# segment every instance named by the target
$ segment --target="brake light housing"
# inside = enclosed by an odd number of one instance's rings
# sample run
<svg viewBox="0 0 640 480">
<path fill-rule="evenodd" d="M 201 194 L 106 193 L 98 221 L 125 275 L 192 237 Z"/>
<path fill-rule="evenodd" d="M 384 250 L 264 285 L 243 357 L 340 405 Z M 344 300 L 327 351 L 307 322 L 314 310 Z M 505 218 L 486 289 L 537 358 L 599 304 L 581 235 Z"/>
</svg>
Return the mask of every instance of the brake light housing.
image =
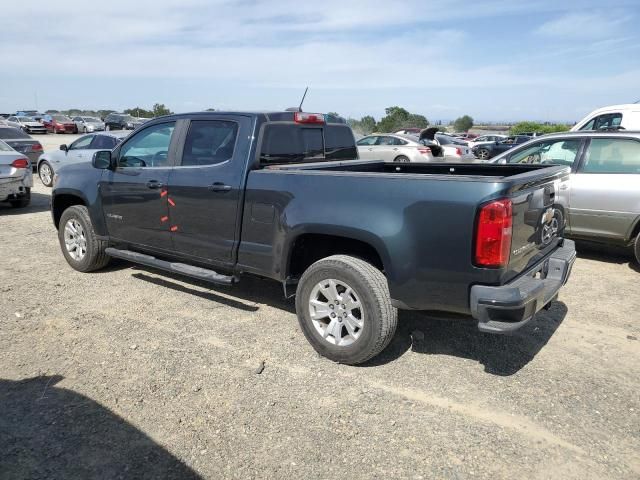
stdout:
<svg viewBox="0 0 640 480">
<path fill-rule="evenodd" d="M 31 145 L 31 151 L 42 151 L 43 149 L 42 145 L 38 143 L 36 144 Z"/>
<path fill-rule="evenodd" d="M 456 147 L 456 155 L 461 156 L 463 155 L 462 149 L 458 147 Z"/>
<path fill-rule="evenodd" d="M 29 166 L 29 160 L 26 158 L 18 158 L 12 162 L 11 166 L 15 168 L 28 168 Z"/>
<path fill-rule="evenodd" d="M 501 199 L 483 205 L 478 213 L 476 224 L 475 253 L 474 259 L 476 265 L 481 267 L 498 268 L 505 267 L 509 261 L 512 237 L 512 231 L 513 221 L 512 216 L 513 210 L 512 201 L 509 199 Z"/>
<path fill-rule="evenodd" d="M 431 155 L 432 153 L 431 149 L 428 147 L 419 147 L 418 150 L 422 155 Z"/>
<path fill-rule="evenodd" d="M 325 124 L 325 119 L 323 114 L 312 113 L 302 112 L 294 112 L 294 120 L 296 123 L 307 124 Z"/>
</svg>

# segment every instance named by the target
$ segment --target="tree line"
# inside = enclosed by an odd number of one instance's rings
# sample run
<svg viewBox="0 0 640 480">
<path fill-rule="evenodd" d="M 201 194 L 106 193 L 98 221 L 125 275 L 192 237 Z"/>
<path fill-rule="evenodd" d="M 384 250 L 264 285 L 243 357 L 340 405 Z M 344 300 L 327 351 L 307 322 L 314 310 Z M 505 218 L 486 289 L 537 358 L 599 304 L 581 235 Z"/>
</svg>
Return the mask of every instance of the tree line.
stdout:
<svg viewBox="0 0 640 480">
<path fill-rule="evenodd" d="M 160 116 L 172 114 L 173 112 L 163 104 L 159 103 L 155 103 L 150 111 L 139 106 L 126 109 L 121 112 L 127 114 L 141 118 L 152 118 Z M 43 112 L 46 114 L 63 114 L 69 116 L 76 116 L 80 115 L 93 116 L 104 118 L 111 113 L 120 113 L 115 110 L 109 109 L 94 110 L 86 109 L 70 108 L 72 109 L 62 110 L 50 109 Z"/>
<path fill-rule="evenodd" d="M 358 119 L 348 117 L 347 121 L 351 128 L 358 133 L 365 135 L 375 132 L 394 132 L 400 130 L 411 128 L 417 128 L 424 129 L 431 125 L 428 119 L 423 115 L 410 112 L 404 108 L 397 106 L 393 106 L 385 109 L 385 116 L 378 121 L 372 116 L 368 115 Z M 467 115 L 465 115 L 452 122 L 453 129 L 458 132 L 465 132 L 472 128 L 473 124 L 473 118 Z M 434 126 L 443 131 L 447 129 L 439 122 Z"/>
</svg>

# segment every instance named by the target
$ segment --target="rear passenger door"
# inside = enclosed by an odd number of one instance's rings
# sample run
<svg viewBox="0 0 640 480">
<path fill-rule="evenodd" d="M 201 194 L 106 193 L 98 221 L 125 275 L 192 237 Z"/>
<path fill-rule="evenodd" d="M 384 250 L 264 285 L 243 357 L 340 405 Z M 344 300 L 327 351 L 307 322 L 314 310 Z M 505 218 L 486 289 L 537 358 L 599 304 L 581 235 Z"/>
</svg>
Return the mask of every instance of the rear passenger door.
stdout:
<svg viewBox="0 0 640 480">
<path fill-rule="evenodd" d="M 635 138 L 597 137 L 590 140 L 582 164 L 572 178 L 571 183 L 570 209 L 571 235 L 618 240 L 628 240 L 634 223 L 640 215 L 640 142 Z"/>
<path fill-rule="evenodd" d="M 239 215 L 250 143 L 248 139 L 251 135 L 251 121 L 249 117 L 238 116 L 210 117 L 204 119 L 193 119 L 184 126 L 183 134 L 184 140 L 178 154 L 178 163 L 169 175 L 168 198 L 169 205 L 168 220 L 174 251 L 184 256 L 208 263 L 232 264 L 238 235 Z"/>
</svg>

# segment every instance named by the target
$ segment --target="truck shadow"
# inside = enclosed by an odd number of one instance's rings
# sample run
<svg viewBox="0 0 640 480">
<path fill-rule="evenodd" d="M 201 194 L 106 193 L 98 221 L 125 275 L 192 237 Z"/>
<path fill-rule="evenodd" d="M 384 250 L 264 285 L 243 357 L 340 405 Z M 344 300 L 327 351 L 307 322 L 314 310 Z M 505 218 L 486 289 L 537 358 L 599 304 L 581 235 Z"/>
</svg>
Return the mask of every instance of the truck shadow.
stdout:
<svg viewBox="0 0 640 480">
<path fill-rule="evenodd" d="M 549 311 L 540 311 L 533 320 L 512 335 L 496 335 L 479 332 L 474 321 L 438 320 L 420 312 L 400 312 L 398 327 L 395 336 L 388 348 L 364 366 L 377 366 L 393 361 L 409 350 L 418 353 L 434 355 L 446 355 L 475 360 L 484 365 L 485 372 L 499 376 L 508 376 L 516 373 L 530 362 L 547 343 L 564 319 L 568 310 L 563 302 L 555 302 Z"/>
<path fill-rule="evenodd" d="M 423 312 L 400 311 L 397 331 L 390 345 L 379 355 L 361 366 L 370 367 L 384 365 L 397 359 L 408 351 L 433 355 L 447 355 L 476 360 L 483 364 L 487 373 L 500 376 L 513 375 L 531 361 L 550 339 L 567 314 L 567 306 L 561 302 L 555 302 L 549 311 L 542 311 L 527 325 L 511 335 L 495 335 L 479 332 L 474 321 L 436 319 Z M 295 315 L 295 304 L 293 300 L 284 298 L 281 285 L 276 282 L 248 276 L 242 278 L 240 283 L 232 287 L 214 286 L 208 283 L 179 275 L 142 266 L 134 266 L 138 272 L 131 274 L 136 279 L 251 312 L 258 311 L 261 303 Z M 152 273 L 160 273 L 162 278 L 150 275 Z M 193 288 L 183 285 L 186 283 L 200 288 Z M 424 335 L 413 335 L 417 330 Z"/>
<path fill-rule="evenodd" d="M 145 434 L 114 413 L 89 398 L 66 389 L 54 386 L 64 378 L 60 376 L 42 376 L 19 381 L 0 379 L 0 472 L 1 478 L 49 478 L 72 479 L 101 478 L 133 478 L 196 479 L 201 477 Z"/>
<path fill-rule="evenodd" d="M 21 208 L 13 208 L 9 202 L 0 202 L 0 216 L 8 216 L 42 212 L 50 210 L 49 202 L 51 197 L 48 195 L 32 192 L 31 195 L 31 202 L 27 207 Z"/>
</svg>

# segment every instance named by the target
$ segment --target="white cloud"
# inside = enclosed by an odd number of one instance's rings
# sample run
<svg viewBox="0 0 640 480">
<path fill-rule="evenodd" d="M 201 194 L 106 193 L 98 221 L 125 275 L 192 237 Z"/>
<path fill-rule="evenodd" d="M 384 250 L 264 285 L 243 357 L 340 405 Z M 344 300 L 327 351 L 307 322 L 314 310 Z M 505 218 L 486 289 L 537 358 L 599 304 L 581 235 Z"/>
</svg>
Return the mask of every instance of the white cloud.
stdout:
<svg viewBox="0 0 640 480">
<path fill-rule="evenodd" d="M 599 11 L 595 13 L 571 13 L 551 20 L 541 25 L 536 31 L 540 35 L 551 37 L 579 39 L 598 39 L 616 36 L 622 26 L 631 20 L 630 16 L 617 12 L 612 13 L 608 12 Z"/>
</svg>

